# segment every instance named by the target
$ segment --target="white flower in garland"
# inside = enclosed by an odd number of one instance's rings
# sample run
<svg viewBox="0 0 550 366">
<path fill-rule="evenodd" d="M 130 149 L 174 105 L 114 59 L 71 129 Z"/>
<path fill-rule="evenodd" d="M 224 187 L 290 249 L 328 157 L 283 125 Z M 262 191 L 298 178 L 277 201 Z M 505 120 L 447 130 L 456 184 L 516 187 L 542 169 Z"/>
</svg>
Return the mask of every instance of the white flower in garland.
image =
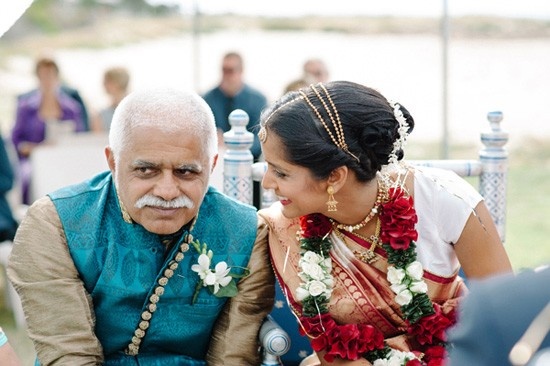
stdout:
<svg viewBox="0 0 550 366">
<path fill-rule="evenodd" d="M 330 258 L 325 258 L 316 253 L 311 251 L 308 251 L 300 258 L 299 265 L 302 270 L 299 274 L 299 276 L 302 282 L 296 291 L 297 298 L 300 302 L 309 296 L 318 296 L 323 295 L 326 297 L 330 297 L 332 292 L 333 280 L 331 273 L 332 269 L 332 263 Z"/>
<path fill-rule="evenodd" d="M 423 279 L 423 273 L 424 273 L 422 264 L 418 261 L 414 261 L 408 265 L 405 269 L 397 268 L 394 266 L 389 266 L 387 274 L 387 280 L 391 283 L 390 287 L 395 294 L 395 301 L 401 306 L 408 305 L 412 300 L 415 294 L 426 293 L 428 290 L 427 284 Z"/>
<path fill-rule="evenodd" d="M 373 366 L 406 366 L 407 362 L 418 358 L 411 352 L 405 352 L 396 350 L 392 350 L 389 355 L 386 359 L 378 359 L 374 361 Z"/>
<path fill-rule="evenodd" d="M 306 262 L 302 263 L 302 272 L 305 277 L 308 278 L 316 280 L 322 280 L 326 277 L 322 267 L 318 264 L 314 263 L 309 263 Z"/>
<path fill-rule="evenodd" d="M 412 301 L 413 297 L 413 296 L 412 292 L 408 289 L 406 285 L 401 284 L 399 285 L 392 285 L 391 287 L 392 291 L 396 294 L 395 299 L 396 302 L 401 306 L 407 305 L 408 304 Z"/>
<path fill-rule="evenodd" d="M 395 267 L 396 266 L 390 266 L 389 268 L 388 266 L 387 278 L 389 282 L 393 285 L 399 284 L 402 282 L 406 275 L 405 271 L 403 269 Z"/>
<path fill-rule="evenodd" d="M 409 288 L 411 292 L 416 293 L 427 293 L 428 289 L 427 284 L 423 281 L 413 281 L 410 286 Z"/>
<path fill-rule="evenodd" d="M 422 264 L 418 261 L 415 261 L 406 266 L 406 274 L 412 278 L 417 281 L 422 280 L 423 272 L 423 268 Z"/>
</svg>

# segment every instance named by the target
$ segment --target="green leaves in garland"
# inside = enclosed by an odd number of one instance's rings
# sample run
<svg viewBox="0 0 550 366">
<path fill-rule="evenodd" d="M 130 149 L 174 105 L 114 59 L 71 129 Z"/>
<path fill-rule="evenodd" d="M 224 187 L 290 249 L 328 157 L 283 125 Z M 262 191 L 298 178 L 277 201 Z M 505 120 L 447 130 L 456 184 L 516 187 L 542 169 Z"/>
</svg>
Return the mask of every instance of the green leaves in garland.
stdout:
<svg viewBox="0 0 550 366">
<path fill-rule="evenodd" d="M 414 242 L 411 242 L 408 249 L 402 250 L 396 250 L 392 248 L 389 244 L 384 243 L 382 246 L 386 252 L 388 257 L 388 264 L 392 264 L 399 268 L 403 268 L 416 260 L 416 246 Z"/>
<path fill-rule="evenodd" d="M 311 251 L 315 252 L 324 257 L 329 257 L 329 252 L 332 245 L 327 235 L 322 238 L 318 237 L 306 238 L 300 238 L 300 246 L 302 250 L 307 251 Z"/>
<path fill-rule="evenodd" d="M 431 299 L 424 293 L 421 294 L 415 294 L 412 300 L 409 304 L 401 306 L 401 308 L 404 318 L 408 320 L 411 323 L 415 323 L 421 318 L 425 316 L 435 313 Z"/>
</svg>

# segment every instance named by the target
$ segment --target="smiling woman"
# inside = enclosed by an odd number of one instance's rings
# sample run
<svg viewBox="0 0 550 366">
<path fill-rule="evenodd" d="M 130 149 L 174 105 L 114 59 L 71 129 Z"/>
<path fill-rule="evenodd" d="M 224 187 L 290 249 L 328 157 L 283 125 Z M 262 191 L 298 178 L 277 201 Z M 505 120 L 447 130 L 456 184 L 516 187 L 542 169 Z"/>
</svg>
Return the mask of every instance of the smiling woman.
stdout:
<svg viewBox="0 0 550 366">
<path fill-rule="evenodd" d="M 474 188 L 455 174 L 440 169 L 414 167 L 403 161 L 405 142 L 415 123 L 409 111 L 401 104 L 387 99 L 374 89 L 347 80 L 316 84 L 285 95 L 264 112 L 261 123 L 262 150 L 268 167 L 261 184 L 276 193 L 280 201 L 259 213 L 269 224 L 269 244 L 272 263 L 283 292 L 299 323 L 300 332 L 308 337 L 319 359 L 317 364 L 366 365 L 404 364 L 409 361 L 416 365 L 444 365 L 446 357 L 445 331 L 456 321 L 455 311 L 466 287 L 458 272 L 461 265 L 468 278 L 479 278 L 512 270 L 493 221 L 481 196 Z"/>
</svg>

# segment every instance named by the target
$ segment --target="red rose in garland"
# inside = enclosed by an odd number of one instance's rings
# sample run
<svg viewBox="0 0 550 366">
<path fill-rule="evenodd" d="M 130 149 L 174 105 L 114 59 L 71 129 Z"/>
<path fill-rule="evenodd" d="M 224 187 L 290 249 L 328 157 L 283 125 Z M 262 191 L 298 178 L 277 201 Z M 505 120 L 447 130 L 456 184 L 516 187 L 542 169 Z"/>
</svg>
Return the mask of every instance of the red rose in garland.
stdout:
<svg viewBox="0 0 550 366">
<path fill-rule="evenodd" d="M 426 362 L 426 366 L 445 366 L 446 364 L 447 352 L 444 346 L 439 345 L 428 348 L 425 352 L 424 359 Z"/>
<path fill-rule="evenodd" d="M 414 206 L 413 197 L 406 197 L 403 189 L 397 189 L 392 187 L 388 191 L 389 197 L 389 201 L 382 205 L 382 209 L 380 214 L 381 226 L 381 232 L 380 237 L 382 242 L 389 244 L 394 250 L 405 250 L 409 248 L 411 241 L 417 241 L 418 235 L 415 226 L 418 220 Z"/>
<path fill-rule="evenodd" d="M 446 341 L 446 329 L 454 324 L 454 319 L 449 319 L 441 310 L 441 305 L 435 304 L 433 306 L 435 313 L 431 315 L 423 317 L 416 323 L 410 326 L 409 327 L 409 333 L 417 335 L 417 341 L 421 344 L 434 344 Z"/>
<path fill-rule="evenodd" d="M 382 333 L 376 330 L 373 326 L 366 324 L 345 324 L 339 326 L 328 333 L 327 336 L 331 343 L 331 347 L 327 354 L 332 358 L 338 356 L 345 359 L 356 360 L 360 358 L 366 353 L 374 350 L 384 348 L 384 338 Z M 326 356 L 325 359 L 329 360 Z"/>
<path fill-rule="evenodd" d="M 386 343 L 382 332 L 369 324 L 337 324 L 329 312 L 330 292 L 312 295 L 310 291 L 302 300 L 302 313 L 299 317 L 302 326 L 299 332 L 310 337 L 312 348 L 316 351 L 325 351 L 324 358 L 331 363 L 336 357 L 347 360 L 367 359 L 371 364 L 378 360 L 384 360 L 390 364 L 402 361 L 402 357 L 407 357 L 406 366 L 444 366 L 446 354 L 443 345 L 445 341 L 445 331 L 454 321 L 455 314 L 452 307 L 444 309 L 433 303 L 425 293 L 414 291 L 409 277 L 404 277 L 397 285 L 403 286 L 414 294 L 408 303 L 402 303 L 401 309 L 408 324 L 407 334 L 416 338 L 417 343 L 423 345 L 422 350 L 414 350 L 405 356 L 398 351 L 390 348 Z M 388 264 L 404 271 L 406 267 L 416 261 L 415 242 L 418 236 L 415 226 L 418 220 L 414 207 L 414 201 L 401 186 L 388 189 L 387 202 L 382 204 L 380 209 L 381 239 L 388 256 Z M 311 266 L 303 265 L 302 260 L 306 264 L 317 257 L 307 253 L 313 253 L 323 258 L 328 258 L 332 246 L 331 237 L 327 235 L 331 232 L 333 223 L 326 217 L 320 214 L 312 214 L 300 218 L 300 240 L 301 256 L 300 263 L 302 283 L 299 288 L 302 292 L 309 291 L 308 283 L 319 280 L 317 271 L 313 277 L 309 271 Z M 329 261 L 323 263 L 323 282 L 332 283 L 332 267 Z"/>
<path fill-rule="evenodd" d="M 316 337 L 323 334 L 328 332 L 337 326 L 337 324 L 329 313 L 325 313 L 312 317 L 300 317 L 301 326 L 303 326 L 299 329 L 302 336 L 307 334 L 313 337 Z"/>
<path fill-rule="evenodd" d="M 332 224 L 329 219 L 325 216 L 321 214 L 311 214 L 304 216 L 300 217 L 300 225 L 302 229 L 302 237 L 306 239 L 319 237 L 323 237 L 332 230 Z"/>
</svg>

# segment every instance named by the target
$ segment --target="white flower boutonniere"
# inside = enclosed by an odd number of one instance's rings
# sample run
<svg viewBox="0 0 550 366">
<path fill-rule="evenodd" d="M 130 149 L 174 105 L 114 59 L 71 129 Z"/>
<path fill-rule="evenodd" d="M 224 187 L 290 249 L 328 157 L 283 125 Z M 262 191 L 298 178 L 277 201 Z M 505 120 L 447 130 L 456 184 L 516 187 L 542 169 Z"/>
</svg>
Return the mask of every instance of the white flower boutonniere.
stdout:
<svg viewBox="0 0 550 366">
<path fill-rule="evenodd" d="M 231 273 L 233 267 L 229 267 L 225 261 L 218 262 L 212 270 L 211 265 L 213 255 L 213 251 L 208 249 L 206 243 L 201 243 L 197 240 L 190 242 L 199 254 L 198 263 L 192 265 L 191 269 L 198 274 L 200 279 L 196 287 L 192 302 L 195 303 L 199 293 L 203 287 L 207 287 L 210 292 L 217 297 L 234 297 L 238 291 L 235 279 L 246 277 L 249 273 L 249 269 L 244 267 L 237 267 L 244 269 L 242 274 Z"/>
</svg>

